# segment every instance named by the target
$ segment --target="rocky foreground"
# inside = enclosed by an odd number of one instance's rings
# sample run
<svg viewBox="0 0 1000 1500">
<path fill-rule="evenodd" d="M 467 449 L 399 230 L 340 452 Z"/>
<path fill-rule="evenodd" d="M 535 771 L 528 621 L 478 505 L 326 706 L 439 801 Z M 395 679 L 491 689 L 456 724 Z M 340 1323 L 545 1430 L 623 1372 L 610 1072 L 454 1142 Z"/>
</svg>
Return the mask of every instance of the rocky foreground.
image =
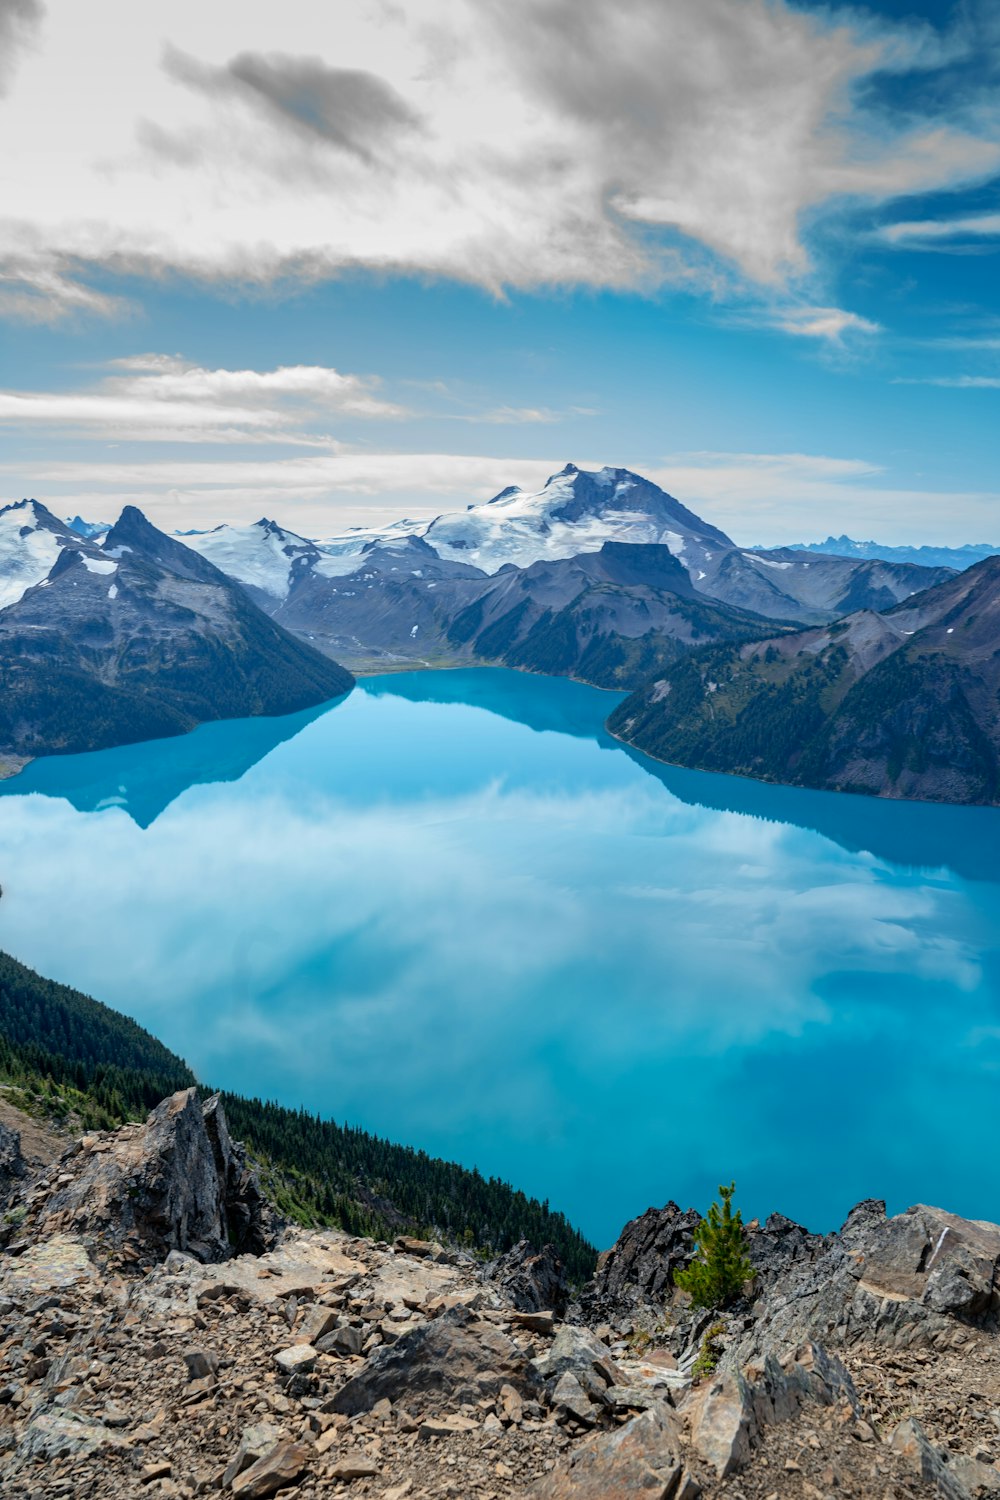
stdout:
<svg viewBox="0 0 1000 1500">
<path fill-rule="evenodd" d="M 186 1091 L 163 1102 L 144 1124 L 65 1143 L 26 1121 L 24 1136 L 0 1122 L 0 1493 L 11 1499 L 223 1494 L 254 1500 L 269 1496 L 565 1500 L 662 1500 L 944 1496 L 956 1500 L 1000 1490 L 1000 1228 L 921 1207 L 887 1220 L 881 1203 L 859 1204 L 839 1234 L 818 1237 L 777 1216 L 747 1230 L 755 1279 L 744 1303 L 726 1315 L 693 1313 L 671 1278 L 690 1259 L 697 1216 L 671 1205 L 635 1220 L 601 1261 L 595 1280 L 572 1298 L 552 1253 L 522 1245 L 491 1266 L 429 1241 L 402 1239 L 391 1245 L 280 1225 L 216 1103 Z"/>
</svg>

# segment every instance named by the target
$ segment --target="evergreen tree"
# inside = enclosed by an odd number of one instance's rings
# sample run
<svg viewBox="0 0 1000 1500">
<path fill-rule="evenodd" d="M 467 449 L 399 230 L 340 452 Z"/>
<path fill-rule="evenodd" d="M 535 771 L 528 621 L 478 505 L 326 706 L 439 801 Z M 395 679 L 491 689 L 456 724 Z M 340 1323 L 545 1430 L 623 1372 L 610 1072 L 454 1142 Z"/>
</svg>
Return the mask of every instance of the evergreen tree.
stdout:
<svg viewBox="0 0 1000 1500">
<path fill-rule="evenodd" d="M 754 1272 L 746 1252 L 746 1244 L 741 1212 L 731 1208 L 736 1184 L 732 1182 L 728 1187 L 720 1185 L 719 1192 L 723 1205 L 713 1201 L 706 1217 L 701 1221 L 695 1236 L 696 1256 L 688 1268 L 675 1272 L 674 1284 L 690 1294 L 694 1307 L 722 1308 L 737 1299 Z"/>
</svg>

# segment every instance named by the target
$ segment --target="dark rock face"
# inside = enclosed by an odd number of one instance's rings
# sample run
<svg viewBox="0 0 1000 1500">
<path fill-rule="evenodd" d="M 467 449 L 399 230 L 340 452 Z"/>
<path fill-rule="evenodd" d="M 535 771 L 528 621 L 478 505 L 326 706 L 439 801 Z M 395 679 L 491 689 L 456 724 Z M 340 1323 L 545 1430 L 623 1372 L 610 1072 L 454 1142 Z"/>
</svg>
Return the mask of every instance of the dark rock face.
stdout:
<svg viewBox="0 0 1000 1500">
<path fill-rule="evenodd" d="M 439 1410 L 444 1404 L 474 1403 L 486 1397 L 497 1397 L 505 1384 L 524 1396 L 533 1396 L 539 1386 L 537 1374 L 514 1343 L 490 1324 L 481 1324 L 465 1309 L 456 1309 L 398 1339 L 394 1344 L 376 1349 L 362 1369 L 335 1396 L 333 1410 L 350 1416 L 370 1410 L 381 1399 L 404 1403 L 406 1409 L 418 1415 Z"/>
<path fill-rule="evenodd" d="M 27 1166 L 21 1153 L 21 1141 L 20 1134 L 0 1123 L 0 1209 L 5 1208 L 17 1192 L 21 1182 L 27 1174 Z"/>
<path fill-rule="evenodd" d="M 671 1200 L 662 1210 L 651 1209 L 626 1225 L 614 1246 L 600 1257 L 597 1271 L 585 1298 L 588 1309 L 605 1316 L 625 1313 L 641 1303 L 663 1304 L 671 1295 L 674 1271 L 686 1265 L 693 1255 L 694 1234 L 701 1216 L 692 1209 L 683 1211 Z"/>
<path fill-rule="evenodd" d="M 523 1312 L 552 1311 L 562 1317 L 570 1295 L 562 1263 L 554 1247 L 546 1244 L 539 1252 L 528 1241 L 522 1240 L 487 1269 L 486 1278 L 499 1290 L 511 1307 Z"/>
<path fill-rule="evenodd" d="M 239 1252 L 260 1253 L 274 1242 L 277 1222 L 262 1196 L 254 1174 L 247 1168 L 243 1146 L 231 1141 L 218 1095 L 201 1104 L 194 1088 L 178 1092 L 158 1105 L 143 1125 L 125 1126 L 109 1135 L 85 1137 L 79 1149 L 62 1162 L 63 1174 L 73 1178 L 46 1197 L 31 1217 L 41 1234 L 71 1230 L 100 1238 L 103 1244 L 125 1250 L 131 1260 L 162 1260 L 171 1250 L 186 1252 L 205 1262 L 224 1260 Z"/>
</svg>

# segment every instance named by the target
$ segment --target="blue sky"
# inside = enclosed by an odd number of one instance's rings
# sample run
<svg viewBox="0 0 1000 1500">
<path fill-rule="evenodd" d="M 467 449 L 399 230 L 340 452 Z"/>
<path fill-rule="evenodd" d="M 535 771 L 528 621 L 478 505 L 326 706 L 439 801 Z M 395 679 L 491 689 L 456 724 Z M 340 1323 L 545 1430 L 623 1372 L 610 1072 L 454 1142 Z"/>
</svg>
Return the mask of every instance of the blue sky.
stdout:
<svg viewBox="0 0 1000 1500">
<path fill-rule="evenodd" d="M 0 499 L 37 495 L 59 512 L 111 518 L 128 498 L 166 527 L 202 527 L 269 514 L 308 534 L 460 507 L 514 482 L 534 485 L 565 462 L 623 464 L 648 473 L 743 542 L 809 539 L 840 531 L 887 541 L 1000 541 L 996 427 L 1000 393 L 1000 16 L 994 3 L 794 6 L 776 0 L 460 0 L 240 3 L 0 0 Z"/>
</svg>

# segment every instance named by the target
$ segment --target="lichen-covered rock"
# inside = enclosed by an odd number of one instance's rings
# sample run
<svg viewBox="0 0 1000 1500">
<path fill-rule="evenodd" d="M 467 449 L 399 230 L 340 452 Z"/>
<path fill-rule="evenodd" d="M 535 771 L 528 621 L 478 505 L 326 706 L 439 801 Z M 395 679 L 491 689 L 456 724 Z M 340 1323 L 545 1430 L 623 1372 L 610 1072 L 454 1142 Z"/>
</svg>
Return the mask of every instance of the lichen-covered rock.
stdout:
<svg viewBox="0 0 1000 1500">
<path fill-rule="evenodd" d="M 274 1240 L 276 1223 L 245 1160 L 243 1148 L 230 1140 L 221 1103 L 216 1095 L 202 1105 L 194 1088 L 176 1093 L 155 1108 L 144 1123 L 88 1138 L 63 1160 L 58 1184 L 32 1212 L 32 1228 L 40 1235 L 68 1231 L 85 1234 L 107 1248 L 126 1250 L 130 1259 L 161 1260 L 171 1251 L 184 1251 L 205 1262 L 224 1260 L 241 1251 L 261 1252 Z"/>
</svg>

